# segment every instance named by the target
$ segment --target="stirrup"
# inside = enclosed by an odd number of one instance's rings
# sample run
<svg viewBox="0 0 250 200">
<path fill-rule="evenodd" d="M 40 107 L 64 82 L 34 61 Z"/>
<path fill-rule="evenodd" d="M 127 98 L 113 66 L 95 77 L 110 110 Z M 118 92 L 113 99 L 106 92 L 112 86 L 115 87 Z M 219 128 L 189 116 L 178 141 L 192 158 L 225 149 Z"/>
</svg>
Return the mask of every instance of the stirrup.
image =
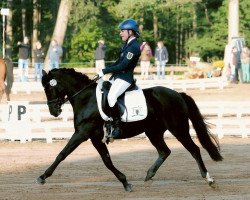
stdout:
<svg viewBox="0 0 250 200">
<path fill-rule="evenodd" d="M 112 136 L 112 131 L 113 127 L 112 126 L 112 122 L 110 121 L 106 121 L 104 125 L 106 130 L 104 134 L 104 136 L 102 140 L 103 143 L 109 144 L 110 141 L 112 143 L 114 140 Z"/>
</svg>

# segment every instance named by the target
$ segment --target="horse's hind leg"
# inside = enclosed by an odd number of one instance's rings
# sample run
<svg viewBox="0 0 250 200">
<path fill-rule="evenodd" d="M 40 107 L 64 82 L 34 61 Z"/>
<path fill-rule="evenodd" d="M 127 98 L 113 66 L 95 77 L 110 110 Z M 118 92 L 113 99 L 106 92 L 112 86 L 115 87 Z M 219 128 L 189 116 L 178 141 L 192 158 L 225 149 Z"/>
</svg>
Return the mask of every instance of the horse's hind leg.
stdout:
<svg viewBox="0 0 250 200">
<path fill-rule="evenodd" d="M 10 102 L 10 94 L 5 91 L 6 97 L 8 102 L 9 100 Z"/>
<path fill-rule="evenodd" d="M 7 101 L 10 101 L 10 92 L 7 91 L 7 87 L 5 90 Z"/>
<path fill-rule="evenodd" d="M 4 83 L 0 83 L 0 103 L 2 99 L 2 95 L 3 96 L 5 90 L 5 86 Z"/>
<path fill-rule="evenodd" d="M 0 90 L 0 102 L 1 102 L 3 94 L 2 90 L 1 92 Z"/>
<path fill-rule="evenodd" d="M 96 148 L 100 155 L 106 167 L 114 173 L 114 174 L 123 185 L 125 190 L 131 192 L 132 190 L 132 185 L 127 182 L 126 177 L 126 176 L 117 169 L 114 166 L 110 157 L 108 150 L 106 146 L 101 140 L 102 139 L 97 137 L 99 136 L 95 137 L 92 137 L 91 140 L 95 148 Z"/>
<path fill-rule="evenodd" d="M 148 169 L 146 179 L 145 177 L 145 181 L 148 181 L 152 179 L 152 177 L 154 177 L 157 171 L 162 164 L 170 154 L 171 152 L 169 148 L 167 146 L 163 138 L 163 133 L 159 134 L 155 133 L 147 133 L 146 131 L 146 134 L 148 137 L 150 141 L 157 150 L 159 155 L 157 159 L 153 165 Z"/>
<path fill-rule="evenodd" d="M 206 178 L 206 181 L 209 183 L 210 187 L 214 182 L 214 181 L 210 176 L 205 166 L 201 156 L 200 149 L 194 142 L 191 137 L 190 135 L 188 126 L 185 128 L 184 124 L 181 129 L 183 130 L 178 130 L 177 132 L 173 133 L 175 136 L 182 144 L 191 154 L 196 161 L 198 165 L 201 175 L 204 178 Z"/>
<path fill-rule="evenodd" d="M 8 93 L 6 93 L 7 101 L 10 101 L 10 94 Z"/>
</svg>

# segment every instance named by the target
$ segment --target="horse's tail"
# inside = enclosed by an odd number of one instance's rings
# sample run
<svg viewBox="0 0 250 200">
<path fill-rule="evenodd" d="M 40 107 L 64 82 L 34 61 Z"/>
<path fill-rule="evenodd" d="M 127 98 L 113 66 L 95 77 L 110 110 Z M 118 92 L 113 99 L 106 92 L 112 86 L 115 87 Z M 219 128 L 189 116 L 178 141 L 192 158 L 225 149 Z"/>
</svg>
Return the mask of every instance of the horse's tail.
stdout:
<svg viewBox="0 0 250 200">
<path fill-rule="evenodd" d="M 214 161 L 222 161 L 223 157 L 221 155 L 219 151 L 220 151 L 219 143 L 216 137 L 210 133 L 209 129 L 206 123 L 205 122 L 203 117 L 199 110 L 199 109 L 192 97 L 191 97 L 184 93 L 180 93 L 182 97 L 186 103 L 188 107 L 188 114 L 190 119 L 197 134 L 197 136 L 200 142 L 204 149 L 206 149 L 210 156 Z"/>
</svg>

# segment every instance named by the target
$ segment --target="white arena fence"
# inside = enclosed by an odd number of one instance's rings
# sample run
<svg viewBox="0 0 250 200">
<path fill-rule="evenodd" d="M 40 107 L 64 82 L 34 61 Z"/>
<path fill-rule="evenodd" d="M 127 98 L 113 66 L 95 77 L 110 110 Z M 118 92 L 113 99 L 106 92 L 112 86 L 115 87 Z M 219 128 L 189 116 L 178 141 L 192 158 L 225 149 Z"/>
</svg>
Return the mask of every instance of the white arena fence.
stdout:
<svg viewBox="0 0 250 200">
<path fill-rule="evenodd" d="M 65 104 L 61 115 L 57 118 L 50 115 L 47 104 L 33 104 L 26 101 L 27 111 L 27 116 L 26 120 L 20 121 L 15 120 L 13 121 L 9 120 L 10 107 L 6 104 L 4 105 L 0 105 L 0 140 L 9 140 L 13 141 L 17 140 L 24 144 L 27 141 L 45 139 L 49 144 L 55 139 L 69 139 L 74 132 L 73 117 L 73 112 L 70 104 Z M 226 102 L 222 101 L 208 102 L 197 102 L 197 103 L 203 116 L 206 117 L 206 121 L 211 124 L 211 132 L 217 135 L 220 139 L 226 136 L 236 136 L 244 138 L 250 135 L 250 101 L 238 102 L 230 101 Z M 191 130 L 190 132 L 192 136 L 196 136 L 195 132 L 190 123 Z M 145 133 L 136 136 L 140 138 L 145 138 Z M 172 136 L 168 131 L 165 134 L 166 137 Z M 13 102 L 18 104 L 20 102 Z"/>
<path fill-rule="evenodd" d="M 185 91 L 189 89 L 197 89 L 202 90 L 214 88 L 212 89 L 222 89 L 227 86 L 228 86 L 228 82 L 223 78 L 221 77 L 217 77 L 215 78 L 191 79 L 179 80 L 165 79 L 167 80 L 137 80 L 137 84 L 142 88 L 145 88 L 157 86 L 163 86 L 176 90 L 181 91 Z M 41 82 L 15 82 L 13 83 L 12 92 L 13 94 L 17 94 L 21 92 L 23 92 L 27 94 L 31 94 L 33 92 L 43 92 L 43 88 Z"/>
</svg>

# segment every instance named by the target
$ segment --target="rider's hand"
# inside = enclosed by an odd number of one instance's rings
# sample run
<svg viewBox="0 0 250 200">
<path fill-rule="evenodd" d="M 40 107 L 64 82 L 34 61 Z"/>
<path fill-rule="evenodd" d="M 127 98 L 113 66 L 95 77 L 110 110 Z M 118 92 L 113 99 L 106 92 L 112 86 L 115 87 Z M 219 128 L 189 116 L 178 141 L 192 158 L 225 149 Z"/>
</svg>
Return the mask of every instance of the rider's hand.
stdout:
<svg viewBox="0 0 250 200">
<path fill-rule="evenodd" d="M 100 78 L 104 76 L 103 71 L 101 69 L 98 74 L 98 75 Z"/>
</svg>

